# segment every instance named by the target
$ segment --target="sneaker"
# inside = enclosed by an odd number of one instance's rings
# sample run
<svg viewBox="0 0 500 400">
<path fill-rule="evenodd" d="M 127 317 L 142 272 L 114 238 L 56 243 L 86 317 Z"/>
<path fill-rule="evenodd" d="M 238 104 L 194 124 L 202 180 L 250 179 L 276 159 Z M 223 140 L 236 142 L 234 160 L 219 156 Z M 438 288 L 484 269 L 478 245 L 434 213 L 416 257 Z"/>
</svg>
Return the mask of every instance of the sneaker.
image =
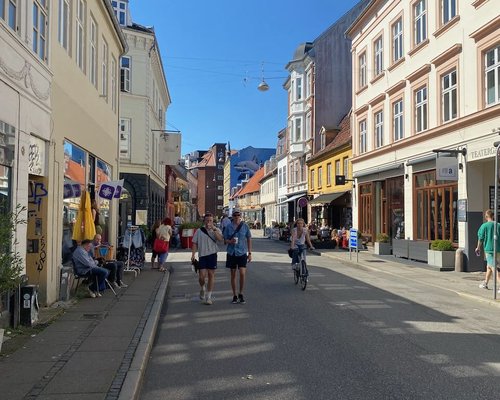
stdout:
<svg viewBox="0 0 500 400">
<path fill-rule="evenodd" d="M 240 305 L 241 304 L 245 304 L 246 302 L 243 296 L 243 294 L 239 294 L 238 297 Z"/>
<path fill-rule="evenodd" d="M 119 285 L 120 288 L 126 288 L 129 286 L 123 282 L 122 281 Z"/>
<path fill-rule="evenodd" d="M 97 292 L 95 293 L 97 297 L 102 297 L 102 294 L 99 292 Z"/>
<path fill-rule="evenodd" d="M 96 293 L 94 292 L 90 289 L 88 289 L 89 295 L 91 298 L 96 298 Z"/>
<path fill-rule="evenodd" d="M 238 296 L 233 296 L 232 303 L 233 304 L 237 304 L 238 302 Z"/>
<path fill-rule="evenodd" d="M 479 286 L 479 288 L 484 289 L 488 289 L 488 287 L 486 283 L 486 282 L 483 281 Z"/>
<path fill-rule="evenodd" d="M 204 300 L 205 296 L 205 287 L 204 285 L 200 291 L 199 296 L 201 300 Z"/>
<path fill-rule="evenodd" d="M 113 288 L 117 289 L 121 286 L 116 283 L 117 282 L 112 282 L 111 284 Z"/>
<path fill-rule="evenodd" d="M 212 305 L 213 303 L 213 302 L 212 298 L 207 298 L 206 300 L 205 298 L 204 304 L 208 305 Z"/>
</svg>

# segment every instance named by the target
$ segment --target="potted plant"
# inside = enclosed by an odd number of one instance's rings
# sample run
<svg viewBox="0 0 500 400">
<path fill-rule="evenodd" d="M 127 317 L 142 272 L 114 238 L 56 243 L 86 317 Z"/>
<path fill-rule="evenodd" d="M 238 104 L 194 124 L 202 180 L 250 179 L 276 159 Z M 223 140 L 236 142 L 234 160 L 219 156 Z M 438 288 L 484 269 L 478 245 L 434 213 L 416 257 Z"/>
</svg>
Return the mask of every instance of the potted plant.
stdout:
<svg viewBox="0 0 500 400">
<path fill-rule="evenodd" d="M 374 244 L 374 253 L 378 255 L 390 255 L 391 253 L 391 245 L 389 242 L 389 237 L 387 234 L 383 233 L 378 233 L 380 234 L 377 234 L 376 240 Z"/>
<path fill-rule="evenodd" d="M 27 223 L 21 217 L 22 213 L 27 209 L 18 205 L 13 212 L 5 213 L 0 212 L 0 317 L 6 311 L 8 311 L 7 300 L 12 291 L 18 289 L 22 281 L 23 260 L 19 252 L 16 251 L 17 240 L 16 239 L 16 230 L 18 225 Z M 0 327 L 3 325 L 0 319 Z M 0 204 L 0 210 L 3 208 Z"/>
<path fill-rule="evenodd" d="M 433 266 L 439 267 L 441 271 L 448 270 L 453 270 L 455 263 L 455 248 L 452 242 L 448 240 L 433 240 L 431 243 L 431 247 L 428 251 L 428 265 Z"/>
</svg>

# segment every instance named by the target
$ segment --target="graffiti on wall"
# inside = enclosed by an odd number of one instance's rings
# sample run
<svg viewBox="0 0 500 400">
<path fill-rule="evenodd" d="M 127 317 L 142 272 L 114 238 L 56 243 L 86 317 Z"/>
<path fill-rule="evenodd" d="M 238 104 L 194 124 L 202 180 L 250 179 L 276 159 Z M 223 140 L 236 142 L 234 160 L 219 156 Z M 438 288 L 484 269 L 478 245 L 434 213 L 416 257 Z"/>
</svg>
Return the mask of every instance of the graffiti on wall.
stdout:
<svg viewBox="0 0 500 400">
<path fill-rule="evenodd" d="M 48 195 L 48 191 L 43 183 L 35 182 L 31 182 L 29 186 L 29 203 L 34 205 L 36 208 L 36 210 L 30 210 L 31 216 L 35 216 L 32 211 L 39 212 L 41 205 L 43 199 Z"/>
</svg>

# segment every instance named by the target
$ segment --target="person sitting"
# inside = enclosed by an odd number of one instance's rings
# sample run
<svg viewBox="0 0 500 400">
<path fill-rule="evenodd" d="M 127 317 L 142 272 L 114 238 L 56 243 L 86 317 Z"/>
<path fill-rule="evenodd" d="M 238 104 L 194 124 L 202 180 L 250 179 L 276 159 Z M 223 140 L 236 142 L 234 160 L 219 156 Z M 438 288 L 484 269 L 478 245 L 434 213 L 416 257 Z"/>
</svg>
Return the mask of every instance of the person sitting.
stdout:
<svg viewBox="0 0 500 400">
<path fill-rule="evenodd" d="M 338 247 L 341 245 L 339 236 L 338 231 L 337 229 L 332 229 L 331 234 L 331 239 L 333 246 L 333 248 Z"/>
<path fill-rule="evenodd" d="M 102 238 L 100 234 L 95 234 L 89 254 L 92 257 L 97 261 L 99 266 L 103 267 L 109 271 L 109 281 L 111 285 L 115 288 L 124 288 L 129 287 L 122 281 L 123 275 L 124 264 L 122 261 L 112 260 L 106 260 L 105 257 L 100 256 L 100 255 L 96 257 L 96 249 L 98 253 L 102 246 Z M 110 251 L 108 247 L 107 251 Z"/>
<path fill-rule="evenodd" d="M 107 269 L 99 267 L 96 262 L 89 254 L 92 245 L 92 241 L 85 238 L 73 253 L 73 261 L 76 275 L 84 276 L 89 278 L 90 283 L 88 288 L 90 297 L 94 298 L 97 297 L 101 297 L 101 291 L 106 289 L 105 281 L 109 274 Z"/>
</svg>

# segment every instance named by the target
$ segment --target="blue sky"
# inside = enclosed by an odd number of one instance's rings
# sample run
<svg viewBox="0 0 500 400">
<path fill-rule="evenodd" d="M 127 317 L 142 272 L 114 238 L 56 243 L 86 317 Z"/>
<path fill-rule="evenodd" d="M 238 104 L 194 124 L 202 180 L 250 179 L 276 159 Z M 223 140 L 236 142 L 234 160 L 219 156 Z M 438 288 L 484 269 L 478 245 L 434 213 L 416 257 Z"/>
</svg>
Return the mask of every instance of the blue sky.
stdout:
<svg viewBox="0 0 500 400">
<path fill-rule="evenodd" d="M 287 110 L 287 96 L 282 86 L 287 76 L 285 66 L 300 43 L 312 41 L 355 4 L 356 0 L 311 0 L 307 2 L 295 0 L 255 0 L 251 1 L 235 0 L 129 0 L 133 22 L 148 26 L 154 26 L 160 48 L 172 102 L 167 111 L 167 129 L 179 129 L 182 133 L 182 155 L 197 149 L 203 150 L 217 142 L 230 143 L 232 149 L 239 149 L 250 145 L 256 147 L 275 147 L 279 130 L 286 126 Z M 262 62 L 265 79 L 271 89 L 262 93 L 256 89 L 262 77 Z"/>
</svg>

